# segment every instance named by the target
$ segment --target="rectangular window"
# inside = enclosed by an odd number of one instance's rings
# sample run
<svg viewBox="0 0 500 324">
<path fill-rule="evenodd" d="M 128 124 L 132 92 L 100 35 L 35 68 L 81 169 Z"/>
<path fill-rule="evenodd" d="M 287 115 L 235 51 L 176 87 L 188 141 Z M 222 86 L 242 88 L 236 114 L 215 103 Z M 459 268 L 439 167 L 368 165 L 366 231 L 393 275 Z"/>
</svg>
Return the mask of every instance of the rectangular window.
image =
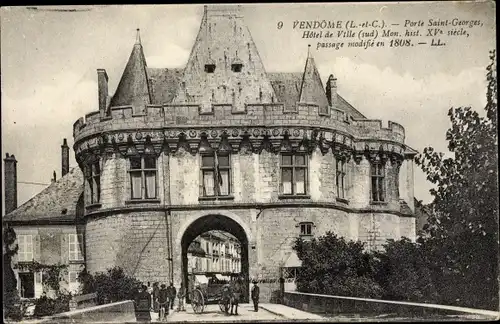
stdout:
<svg viewBox="0 0 500 324">
<path fill-rule="evenodd" d="M 201 164 L 202 182 L 203 189 L 202 196 L 206 197 L 229 196 L 231 192 L 231 173 L 230 158 L 229 154 L 216 154 L 212 155 L 203 155 Z"/>
<path fill-rule="evenodd" d="M 83 260 L 83 255 L 81 249 L 81 244 L 83 241 L 83 236 L 80 234 L 68 234 L 69 238 L 68 240 L 69 242 L 69 260 L 72 261 L 79 261 Z"/>
<path fill-rule="evenodd" d="M 131 199 L 157 199 L 157 162 L 156 157 L 150 156 L 144 157 L 130 157 L 130 168 L 129 170 L 131 182 Z"/>
<path fill-rule="evenodd" d="M 300 235 L 303 236 L 312 236 L 312 233 L 313 223 L 307 222 L 303 222 L 305 223 L 300 223 Z"/>
<path fill-rule="evenodd" d="M 372 202 L 385 202 L 385 186 L 384 182 L 385 176 L 385 172 L 383 164 L 379 163 L 373 163 L 371 166 L 371 174 L 372 184 L 371 188 L 372 198 Z"/>
<path fill-rule="evenodd" d="M 17 239 L 19 248 L 18 251 L 17 255 L 18 257 L 18 261 L 24 262 L 28 262 L 33 261 L 33 239 L 32 235 L 18 235 Z"/>
<path fill-rule="evenodd" d="M 307 159 L 305 154 L 282 154 L 281 159 L 281 193 L 285 195 L 305 195 L 307 192 L 307 178 L 308 176 Z"/>
<path fill-rule="evenodd" d="M 346 165 L 345 160 L 341 159 L 337 159 L 336 162 L 336 179 L 337 197 L 340 198 L 344 199 L 346 195 Z"/>
<path fill-rule="evenodd" d="M 100 165 L 99 161 L 96 161 L 87 166 L 86 174 L 86 178 L 88 185 L 88 200 L 90 204 L 95 204 L 100 202 L 100 195 L 101 187 L 100 183 L 101 175 Z"/>
</svg>

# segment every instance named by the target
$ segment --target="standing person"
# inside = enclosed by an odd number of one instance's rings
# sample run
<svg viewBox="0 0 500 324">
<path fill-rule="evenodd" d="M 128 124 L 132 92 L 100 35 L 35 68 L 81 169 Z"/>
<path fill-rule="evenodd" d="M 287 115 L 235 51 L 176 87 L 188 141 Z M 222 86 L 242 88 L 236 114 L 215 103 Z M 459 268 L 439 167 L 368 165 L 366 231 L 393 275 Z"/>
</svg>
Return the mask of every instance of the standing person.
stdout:
<svg viewBox="0 0 500 324">
<path fill-rule="evenodd" d="M 136 320 L 140 322 L 150 322 L 151 320 L 150 307 L 151 309 L 151 295 L 147 291 L 147 287 L 143 284 L 138 290 L 134 301 L 136 316 Z"/>
<path fill-rule="evenodd" d="M 169 304 L 170 309 L 173 310 L 174 301 L 177 293 L 176 288 L 174 287 L 172 282 L 170 282 L 170 286 L 166 289 L 168 290 Z"/>
<path fill-rule="evenodd" d="M 178 302 L 178 306 L 177 311 L 185 311 L 184 304 L 184 300 L 186 293 L 183 282 L 182 282 L 179 290 L 177 294 Z"/>
<path fill-rule="evenodd" d="M 156 314 L 157 313 L 159 312 L 158 301 L 158 294 L 160 289 L 159 287 L 159 283 L 157 282 L 156 281 L 153 285 L 153 296 L 152 300 L 153 304 L 153 310 Z"/>
<path fill-rule="evenodd" d="M 253 302 L 254 306 L 254 311 L 257 312 L 258 312 L 258 308 L 260 289 L 258 285 L 256 280 L 253 281 L 254 286 L 252 287 L 251 294 L 251 298 Z"/>
<path fill-rule="evenodd" d="M 150 282 L 147 282 L 147 293 L 149 293 L 151 297 L 151 300 L 153 296 L 152 295 L 153 289 Z M 151 311 L 153 311 L 153 306 L 151 303 Z"/>
<path fill-rule="evenodd" d="M 159 316 L 159 321 L 162 321 L 166 319 L 166 314 L 167 316 L 169 312 L 168 307 L 169 300 L 168 299 L 168 292 L 165 284 L 161 284 L 161 287 L 158 293 Z"/>
<path fill-rule="evenodd" d="M 233 313 L 233 306 L 235 306 L 235 310 L 234 314 L 237 315 L 238 315 L 238 307 L 241 294 L 242 290 L 241 284 L 241 280 L 238 278 L 234 283 L 232 290 L 231 312 L 231 316 Z"/>
</svg>

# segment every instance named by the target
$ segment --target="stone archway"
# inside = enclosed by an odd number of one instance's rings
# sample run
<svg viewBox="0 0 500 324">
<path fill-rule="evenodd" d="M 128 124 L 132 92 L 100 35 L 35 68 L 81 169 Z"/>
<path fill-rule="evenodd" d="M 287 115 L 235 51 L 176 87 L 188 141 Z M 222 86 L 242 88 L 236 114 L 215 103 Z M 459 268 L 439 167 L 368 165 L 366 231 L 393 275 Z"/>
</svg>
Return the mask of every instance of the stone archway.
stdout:
<svg viewBox="0 0 500 324">
<path fill-rule="evenodd" d="M 195 218 L 184 230 L 179 233 L 180 237 L 182 269 L 182 281 L 187 284 L 188 280 L 188 267 L 187 250 L 192 241 L 201 234 L 213 230 L 218 230 L 227 232 L 233 235 L 239 242 L 241 246 L 241 269 L 240 274 L 248 284 L 249 276 L 249 239 L 250 233 L 248 228 L 240 219 L 215 213 Z M 242 302 L 248 302 L 249 298 L 248 291 L 244 291 L 242 298 Z M 249 285 L 242 285 L 245 287 Z"/>
</svg>

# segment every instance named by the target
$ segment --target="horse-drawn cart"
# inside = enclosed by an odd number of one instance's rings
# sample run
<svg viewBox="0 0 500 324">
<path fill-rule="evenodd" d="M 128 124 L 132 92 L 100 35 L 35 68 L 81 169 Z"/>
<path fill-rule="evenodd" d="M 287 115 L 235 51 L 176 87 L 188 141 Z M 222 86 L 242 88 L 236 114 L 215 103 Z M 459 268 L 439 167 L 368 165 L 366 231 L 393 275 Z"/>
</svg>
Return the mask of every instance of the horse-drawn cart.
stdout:
<svg viewBox="0 0 500 324">
<path fill-rule="evenodd" d="M 188 289 L 190 302 L 194 312 L 197 313 L 201 313 L 205 310 L 205 305 L 217 303 L 222 311 L 225 311 L 226 307 L 227 307 L 222 295 L 224 286 L 230 283 L 237 275 L 235 274 L 226 275 L 218 273 L 206 273 L 202 274 L 189 274 L 188 279 Z"/>
</svg>

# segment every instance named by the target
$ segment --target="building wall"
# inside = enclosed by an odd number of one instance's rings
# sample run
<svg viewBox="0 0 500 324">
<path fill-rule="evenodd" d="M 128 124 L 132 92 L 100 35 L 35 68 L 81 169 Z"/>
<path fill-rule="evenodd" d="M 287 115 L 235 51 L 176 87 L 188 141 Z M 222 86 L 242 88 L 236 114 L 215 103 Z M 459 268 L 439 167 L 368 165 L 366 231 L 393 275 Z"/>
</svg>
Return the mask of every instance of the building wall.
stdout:
<svg viewBox="0 0 500 324">
<path fill-rule="evenodd" d="M 50 265 L 59 264 L 68 265 L 68 268 L 62 272 L 61 289 L 76 292 L 80 288 L 77 282 L 70 283 L 69 276 L 72 271 L 72 278 L 83 269 L 85 264 L 84 257 L 84 251 L 81 251 L 83 259 L 79 260 L 70 260 L 69 253 L 69 234 L 82 234 L 75 226 L 63 225 L 53 225 L 49 226 L 39 225 L 32 225 L 30 226 L 13 226 L 14 230 L 18 238 L 16 243 L 19 244 L 20 236 L 27 235 L 31 235 L 32 239 L 32 250 L 33 260 L 42 264 Z M 40 297 L 45 290 L 48 294 L 54 293 L 43 286 L 41 273 L 36 273 L 34 276 L 35 297 Z M 19 253 L 13 257 L 14 271 L 18 285 L 18 290 L 21 291 L 21 284 L 19 274 L 27 271 L 20 269 L 16 269 L 16 265 L 21 261 Z M 79 245 L 83 247 L 84 243 Z M 86 238 L 82 235 L 83 240 Z"/>
<path fill-rule="evenodd" d="M 201 249 L 205 250 L 205 256 L 198 255 L 188 252 L 187 254 L 189 269 L 190 272 L 228 272 L 239 273 L 241 270 L 241 257 L 239 249 L 238 250 L 240 244 L 237 240 L 226 235 L 222 235 L 218 233 L 213 233 L 210 235 L 198 236 L 196 239 Z"/>
</svg>

